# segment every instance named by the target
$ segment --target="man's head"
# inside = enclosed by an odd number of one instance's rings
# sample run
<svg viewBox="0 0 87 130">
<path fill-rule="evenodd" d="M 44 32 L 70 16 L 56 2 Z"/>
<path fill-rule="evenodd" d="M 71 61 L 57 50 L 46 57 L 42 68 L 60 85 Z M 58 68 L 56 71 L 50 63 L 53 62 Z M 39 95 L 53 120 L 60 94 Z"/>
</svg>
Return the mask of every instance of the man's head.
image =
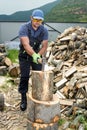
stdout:
<svg viewBox="0 0 87 130">
<path fill-rule="evenodd" d="M 36 9 L 38 10 L 34 10 L 32 13 L 31 19 L 32 23 L 32 27 L 35 29 L 36 28 L 37 29 L 43 22 L 44 18 L 44 14 L 42 10 Z"/>
<path fill-rule="evenodd" d="M 44 20 L 44 14 L 42 10 L 38 9 L 34 10 L 32 13 L 32 17 L 35 19 L 39 19 Z"/>
</svg>

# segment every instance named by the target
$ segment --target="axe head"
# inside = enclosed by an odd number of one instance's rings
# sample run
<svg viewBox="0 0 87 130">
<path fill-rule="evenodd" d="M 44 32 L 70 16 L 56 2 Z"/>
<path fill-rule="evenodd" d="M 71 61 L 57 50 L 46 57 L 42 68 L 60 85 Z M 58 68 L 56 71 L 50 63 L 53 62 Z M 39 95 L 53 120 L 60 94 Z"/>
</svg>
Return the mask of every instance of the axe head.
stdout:
<svg viewBox="0 0 87 130">
<path fill-rule="evenodd" d="M 44 56 L 40 59 L 38 59 L 38 63 L 42 64 L 42 71 L 48 71 L 49 69 L 49 67 L 46 61 L 46 58 Z"/>
</svg>

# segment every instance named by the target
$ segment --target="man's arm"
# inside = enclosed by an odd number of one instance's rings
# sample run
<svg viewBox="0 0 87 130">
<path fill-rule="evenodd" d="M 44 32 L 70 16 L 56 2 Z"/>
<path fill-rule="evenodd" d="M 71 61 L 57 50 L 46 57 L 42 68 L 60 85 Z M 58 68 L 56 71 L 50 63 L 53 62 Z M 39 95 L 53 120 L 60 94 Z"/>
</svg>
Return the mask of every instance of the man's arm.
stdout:
<svg viewBox="0 0 87 130">
<path fill-rule="evenodd" d="M 36 54 L 34 50 L 32 48 L 29 43 L 29 41 L 28 37 L 21 37 L 20 40 L 24 48 L 27 53 L 28 54 L 32 56 L 33 60 L 34 63 L 38 64 L 38 60 L 36 59 L 41 58 L 39 54 Z"/>
<path fill-rule="evenodd" d="M 30 46 L 28 37 L 22 37 L 20 38 L 21 44 L 22 44 L 24 48 L 27 53 L 28 54 L 32 56 L 35 52 L 34 51 L 31 46 Z"/>
<path fill-rule="evenodd" d="M 42 43 L 42 47 L 38 53 L 41 55 L 45 54 L 48 46 L 48 40 L 44 40 Z"/>
</svg>

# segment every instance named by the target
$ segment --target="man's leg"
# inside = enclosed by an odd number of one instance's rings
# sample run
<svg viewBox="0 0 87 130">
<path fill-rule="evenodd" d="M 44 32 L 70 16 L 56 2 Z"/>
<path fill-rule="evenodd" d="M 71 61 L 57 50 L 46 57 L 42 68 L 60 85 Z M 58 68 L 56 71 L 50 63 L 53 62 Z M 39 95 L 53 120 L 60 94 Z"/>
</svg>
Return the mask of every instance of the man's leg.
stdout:
<svg viewBox="0 0 87 130">
<path fill-rule="evenodd" d="M 28 91 L 28 83 L 30 71 L 30 64 L 29 60 L 27 61 L 26 59 L 22 59 L 20 58 L 19 62 L 20 66 L 20 70 L 21 74 L 19 87 L 18 90 L 21 94 L 21 101 L 20 108 L 22 111 L 26 110 L 27 106 L 27 99 L 26 94 Z"/>
</svg>

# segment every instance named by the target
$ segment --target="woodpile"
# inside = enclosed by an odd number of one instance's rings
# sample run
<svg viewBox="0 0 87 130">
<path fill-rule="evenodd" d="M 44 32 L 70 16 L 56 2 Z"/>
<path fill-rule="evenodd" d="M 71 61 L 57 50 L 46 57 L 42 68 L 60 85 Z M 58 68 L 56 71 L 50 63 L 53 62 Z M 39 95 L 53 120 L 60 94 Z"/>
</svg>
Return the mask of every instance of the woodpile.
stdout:
<svg viewBox="0 0 87 130">
<path fill-rule="evenodd" d="M 7 75 L 5 74 L 9 73 L 9 75 L 13 77 L 17 77 L 18 76 L 20 72 L 19 65 L 17 64 L 12 63 L 12 61 L 6 56 L 8 56 L 7 52 L 5 48 L 5 45 L 4 44 L 0 44 L 0 75 Z"/>
<path fill-rule="evenodd" d="M 7 55 L 4 44 L 0 44 L 0 75 L 5 75 L 7 73 L 8 69 L 8 67 L 11 63 L 11 62 L 7 57 Z"/>
<path fill-rule="evenodd" d="M 58 36 L 56 40 L 51 42 L 47 50 L 46 57 L 48 62 L 47 63 L 49 67 L 49 69 L 53 71 L 54 75 L 53 84 L 54 84 L 54 88 L 53 93 L 54 91 L 54 97 L 60 99 L 61 108 L 61 112 L 66 112 L 63 114 L 69 115 L 72 113 L 74 113 L 77 111 L 74 112 L 74 108 L 77 107 L 87 109 L 87 30 L 86 28 L 77 26 L 78 27 L 71 27 L 67 29 L 59 36 Z"/>
</svg>

